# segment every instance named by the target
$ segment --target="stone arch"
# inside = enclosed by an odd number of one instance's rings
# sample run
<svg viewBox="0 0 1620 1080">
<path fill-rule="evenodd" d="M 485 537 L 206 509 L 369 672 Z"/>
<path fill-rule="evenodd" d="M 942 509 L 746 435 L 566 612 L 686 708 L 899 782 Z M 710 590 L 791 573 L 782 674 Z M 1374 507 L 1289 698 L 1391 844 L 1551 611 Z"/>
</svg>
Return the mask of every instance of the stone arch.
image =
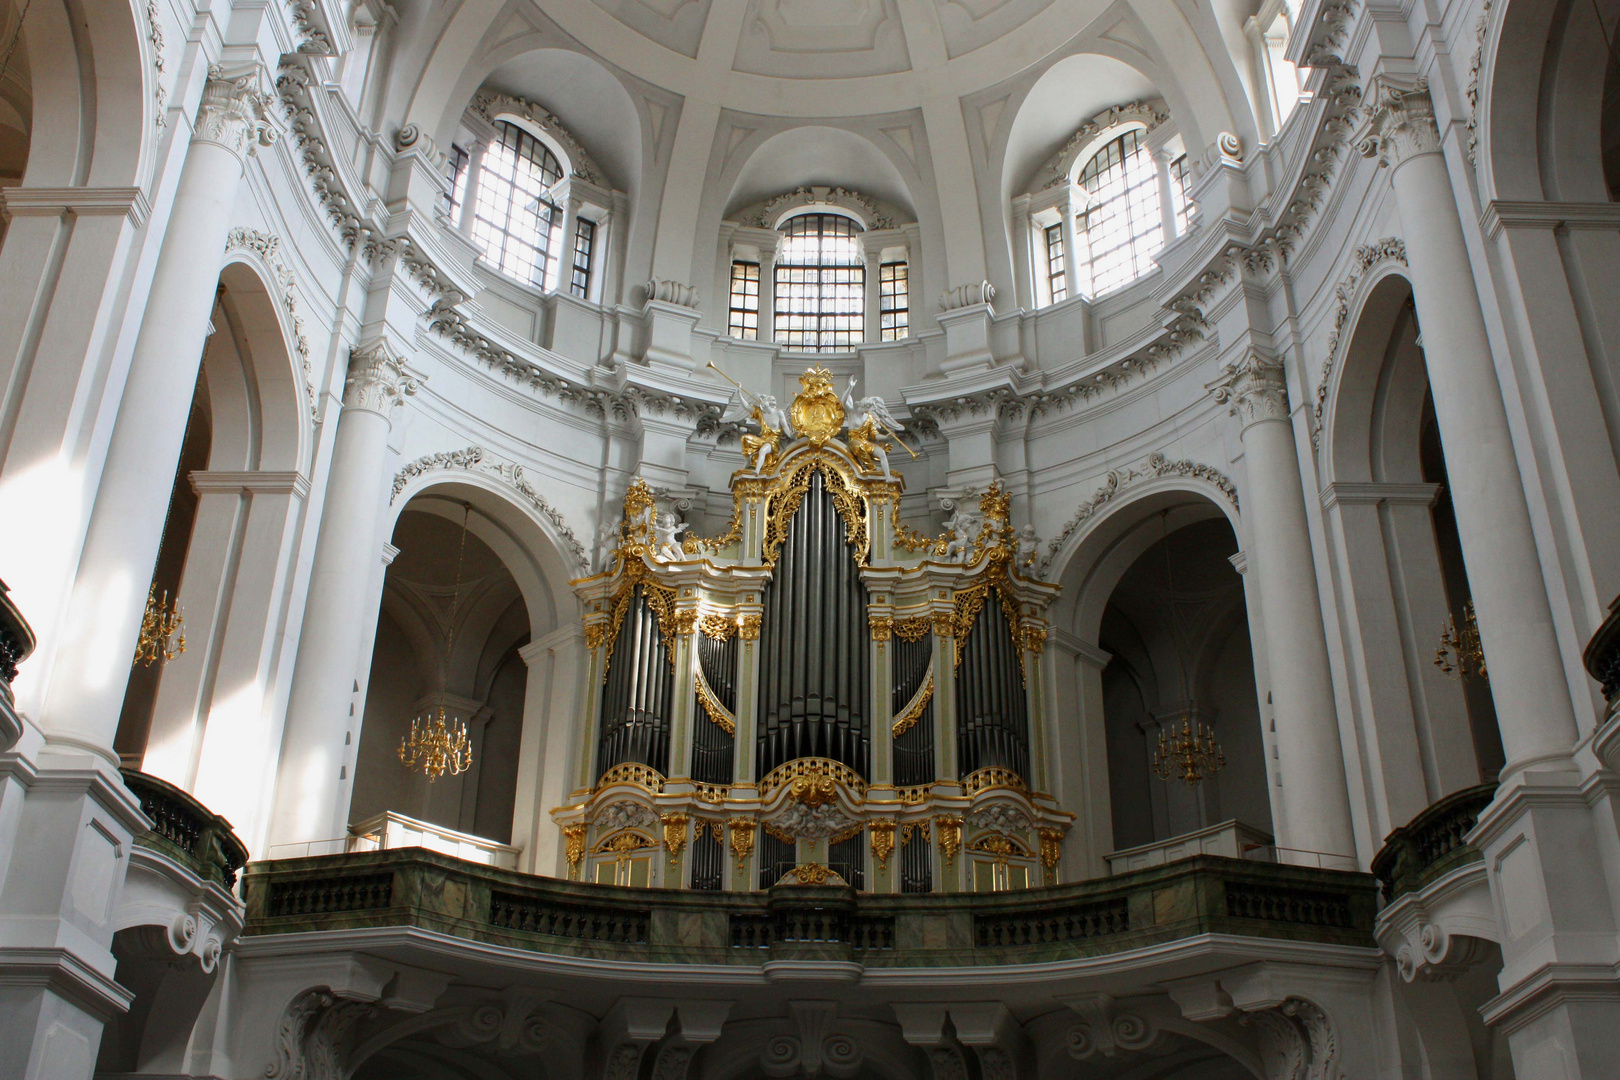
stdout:
<svg viewBox="0 0 1620 1080">
<path fill-rule="evenodd" d="M 1475 161 L 1480 173 L 1481 203 L 1497 200 L 1576 202 L 1608 202 L 1610 198 L 1600 154 L 1604 83 L 1611 62 L 1605 34 L 1596 32 L 1599 15 L 1607 28 L 1614 26 L 1618 6 L 1611 0 L 1585 4 L 1560 3 L 1556 0 L 1510 0 L 1486 16 L 1472 70 L 1471 92 L 1476 98 L 1469 118 L 1474 127 Z"/>
<path fill-rule="evenodd" d="M 1368 481 L 1373 479 L 1372 425 L 1374 404 L 1392 333 L 1404 312 L 1410 314 L 1411 285 L 1402 267 L 1389 262 L 1360 275 L 1353 273 L 1340 287 L 1340 304 L 1318 385 L 1316 439 L 1321 450 L 1327 480 Z"/>
<path fill-rule="evenodd" d="M 313 450 L 313 427 L 318 400 L 310 348 L 298 310 L 295 278 L 280 257 L 278 238 L 255 234 L 269 241 L 265 252 L 234 245 L 240 230 L 234 230 L 221 276 L 222 300 L 228 304 L 232 326 L 240 329 L 249 352 L 244 359 L 250 364 L 255 396 L 257 430 L 251 455 L 252 468 L 307 471 Z"/>
</svg>

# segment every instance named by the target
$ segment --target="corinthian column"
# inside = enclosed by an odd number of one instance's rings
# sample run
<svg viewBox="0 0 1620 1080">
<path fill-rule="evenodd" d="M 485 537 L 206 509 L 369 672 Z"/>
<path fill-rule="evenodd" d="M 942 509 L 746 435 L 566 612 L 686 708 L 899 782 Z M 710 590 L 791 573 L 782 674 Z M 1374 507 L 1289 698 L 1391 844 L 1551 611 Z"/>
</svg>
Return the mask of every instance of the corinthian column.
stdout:
<svg viewBox="0 0 1620 1080">
<path fill-rule="evenodd" d="M 175 466 L 179 457 L 215 295 L 218 273 L 245 156 L 274 140 L 265 75 L 260 67 L 228 70 L 211 67 L 155 270 L 88 527 L 42 720 L 52 743 L 89 749 L 117 763 L 111 751 L 150 580 L 162 535 Z"/>
<path fill-rule="evenodd" d="M 1277 838 L 1281 847 L 1352 856 L 1356 849 L 1326 643 L 1304 501 L 1289 412 L 1284 370 L 1282 364 L 1252 351 L 1242 362 L 1229 364 L 1209 389 L 1241 419 L 1247 481 L 1242 497 L 1253 550 L 1249 563 L 1260 592 L 1284 814 Z"/>
<path fill-rule="evenodd" d="M 1457 522 L 1507 762 L 1503 779 L 1532 765 L 1564 759 L 1577 737 L 1577 729 L 1505 408 L 1426 83 L 1377 76 L 1363 99 L 1370 119 L 1359 148 L 1389 169 L 1405 234 L 1410 279 Z"/>
<path fill-rule="evenodd" d="M 386 457 L 392 410 L 418 387 L 384 340 L 352 350 L 334 447 L 283 735 L 269 843 L 278 844 L 329 839 L 343 834 L 340 799 L 345 740 L 351 729 L 350 706 L 367 619 L 364 614 L 380 549 L 378 530 L 386 487 Z"/>
</svg>

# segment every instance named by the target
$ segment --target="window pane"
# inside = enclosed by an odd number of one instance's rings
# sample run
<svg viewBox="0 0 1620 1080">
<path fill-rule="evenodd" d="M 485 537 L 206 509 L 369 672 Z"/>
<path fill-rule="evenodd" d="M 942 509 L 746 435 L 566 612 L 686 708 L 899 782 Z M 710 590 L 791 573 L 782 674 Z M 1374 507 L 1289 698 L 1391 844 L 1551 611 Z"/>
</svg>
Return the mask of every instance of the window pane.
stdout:
<svg viewBox="0 0 1620 1080">
<path fill-rule="evenodd" d="M 550 199 L 550 189 L 562 179 L 561 165 L 546 147 L 526 131 L 505 121 L 495 122 L 498 139 L 486 148 L 482 162 L 473 221 L 473 237 L 489 262 L 504 273 L 547 289 L 556 287 L 562 213 Z"/>
<path fill-rule="evenodd" d="M 1064 248 L 1061 224 L 1048 227 L 1045 231 L 1047 251 L 1047 273 L 1051 303 L 1057 303 L 1067 298 L 1067 287 L 1066 254 Z"/>
<path fill-rule="evenodd" d="M 781 227 L 784 237 L 775 270 L 776 298 L 775 323 L 777 341 L 789 349 L 808 351 L 848 351 L 864 339 L 865 268 L 858 235 L 861 228 L 848 218 L 832 214 L 807 214 L 792 218 Z"/>
<path fill-rule="evenodd" d="M 735 261 L 732 266 L 729 319 L 729 336 L 745 340 L 756 340 L 758 336 L 760 268 L 758 263 Z"/>
<path fill-rule="evenodd" d="M 903 339 L 909 335 L 909 268 L 907 263 L 885 263 L 880 266 L 880 340 L 891 341 Z"/>
<path fill-rule="evenodd" d="M 1192 179 L 1187 156 L 1184 154 L 1172 162 L 1170 169 L 1172 194 L 1175 200 L 1175 216 L 1177 236 L 1186 235 L 1194 206 L 1187 191 Z"/>
<path fill-rule="evenodd" d="M 452 145 L 447 163 L 447 169 L 451 184 L 445 195 L 446 212 L 453 222 L 459 218 L 460 210 L 465 200 L 469 158 L 468 152 L 459 146 Z"/>
<path fill-rule="evenodd" d="M 1129 283 L 1153 268 L 1151 256 L 1164 245 L 1157 174 L 1151 157 L 1141 143 L 1141 129 L 1126 132 L 1103 147 L 1085 167 L 1078 182 L 1093 198 L 1081 221 L 1086 250 L 1078 263 L 1083 291 L 1094 296 Z"/>
<path fill-rule="evenodd" d="M 570 288 L 573 295 L 583 299 L 588 298 L 591 254 L 594 241 L 595 223 L 585 218 L 577 218 L 573 249 Z"/>
</svg>

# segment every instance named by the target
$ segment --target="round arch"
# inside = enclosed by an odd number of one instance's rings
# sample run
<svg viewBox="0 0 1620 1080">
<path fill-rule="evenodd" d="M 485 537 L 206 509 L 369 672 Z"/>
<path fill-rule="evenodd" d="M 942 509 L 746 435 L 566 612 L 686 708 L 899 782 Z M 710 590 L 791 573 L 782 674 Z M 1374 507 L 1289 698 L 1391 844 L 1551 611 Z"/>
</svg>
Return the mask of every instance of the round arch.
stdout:
<svg viewBox="0 0 1620 1080">
<path fill-rule="evenodd" d="M 1342 324 L 1339 357 L 1329 357 L 1330 369 L 1325 373 L 1318 430 L 1326 481 L 1372 481 L 1378 450 L 1374 444 L 1374 419 L 1389 348 L 1399 320 L 1410 315 L 1411 284 L 1399 265 L 1387 264 L 1360 278 L 1348 299 Z"/>
<path fill-rule="evenodd" d="M 253 442 L 238 468 L 306 472 L 313 452 L 313 426 L 316 397 L 313 368 L 307 356 L 309 346 L 291 312 L 295 302 L 290 272 L 252 250 L 232 249 L 221 271 L 222 298 L 234 330 L 240 333 L 245 377 L 251 380 L 257 416 Z"/>
</svg>

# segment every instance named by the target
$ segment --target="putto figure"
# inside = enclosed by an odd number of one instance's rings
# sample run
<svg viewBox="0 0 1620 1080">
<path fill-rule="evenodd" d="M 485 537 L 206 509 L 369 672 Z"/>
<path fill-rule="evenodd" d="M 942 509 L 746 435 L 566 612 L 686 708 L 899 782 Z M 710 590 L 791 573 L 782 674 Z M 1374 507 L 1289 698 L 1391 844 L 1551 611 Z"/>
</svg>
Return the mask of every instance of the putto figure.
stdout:
<svg viewBox="0 0 1620 1080">
<path fill-rule="evenodd" d="M 711 362 L 708 366 L 712 368 L 736 388 L 741 398 L 741 405 L 748 409 L 744 414 L 730 409 L 724 419 L 734 423 L 745 415 L 751 417 L 760 430 L 758 435 L 744 433 L 741 442 L 744 456 L 751 461 L 754 472 L 762 474 L 774 464 L 784 438 L 792 439 L 793 431 L 786 412 L 772 394 L 754 395 L 728 376 Z"/>
<path fill-rule="evenodd" d="M 656 549 L 657 557 L 665 561 L 676 561 L 683 557 L 679 541 L 680 533 L 689 529 L 688 523 L 679 520 L 673 512 L 663 512 L 656 515 L 653 528 L 656 536 Z"/>
<path fill-rule="evenodd" d="M 888 410 L 884 399 L 876 394 L 856 399 L 855 394 L 858 379 L 852 377 L 844 398 L 844 405 L 852 418 L 847 435 L 847 442 L 851 455 L 863 470 L 870 471 L 879 466 L 885 479 L 894 479 L 887 452 L 891 448 L 885 438 L 892 438 L 916 458 L 916 452 L 899 440 L 898 431 L 901 425 Z"/>
</svg>

